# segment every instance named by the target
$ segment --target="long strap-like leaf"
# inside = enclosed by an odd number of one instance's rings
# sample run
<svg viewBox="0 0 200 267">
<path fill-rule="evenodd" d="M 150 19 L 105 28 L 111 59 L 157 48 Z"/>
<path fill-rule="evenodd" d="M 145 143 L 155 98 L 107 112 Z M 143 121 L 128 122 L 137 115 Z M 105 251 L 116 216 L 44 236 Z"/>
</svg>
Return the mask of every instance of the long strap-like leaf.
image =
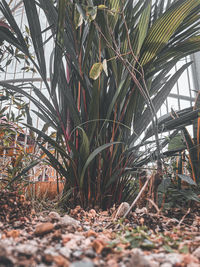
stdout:
<svg viewBox="0 0 200 267">
<path fill-rule="evenodd" d="M 24 5 L 28 21 L 29 25 L 30 33 L 33 43 L 39 66 L 40 66 L 41 74 L 42 74 L 44 79 L 45 79 L 46 75 L 46 66 L 44 54 L 43 43 L 41 31 L 41 29 L 39 17 L 36 6 L 35 1 L 31 0 L 24 0 Z"/>
<path fill-rule="evenodd" d="M 58 12 L 58 21 L 56 33 L 55 53 L 54 58 L 54 71 L 51 86 L 52 84 L 51 93 L 53 96 L 55 93 L 56 87 L 60 76 L 60 72 L 62 61 L 64 46 L 64 25 L 66 13 L 66 2 L 65 0 L 61 0 L 59 1 Z"/>
<path fill-rule="evenodd" d="M 21 31 L 18 26 L 14 17 L 13 16 L 11 11 L 6 1 L 4 0 L 2 0 L 0 4 L 0 10 L 3 14 L 7 21 L 10 25 L 10 26 L 15 33 L 17 37 L 19 43 L 20 43 L 22 51 L 26 53 L 28 53 L 28 48 L 21 32 Z"/>
<path fill-rule="evenodd" d="M 58 120 L 57 116 L 55 115 L 55 111 L 52 105 L 48 99 L 35 87 L 34 88 L 36 94 L 39 98 L 39 99 L 43 99 L 43 103 L 42 103 L 36 98 L 21 88 L 17 86 L 12 85 L 5 82 L 0 82 L 0 86 L 1 86 L 9 90 L 19 93 L 24 96 L 28 98 L 42 113 L 47 119 L 47 121 L 51 121 L 51 124 L 55 126 L 53 127 L 56 127 Z"/>
<path fill-rule="evenodd" d="M 111 142 L 113 143 L 108 143 L 101 146 L 97 148 L 91 153 L 87 159 L 87 160 L 83 168 L 80 179 L 80 186 L 82 189 L 83 185 L 85 172 L 88 166 L 95 157 L 104 150 L 113 145 L 118 144 L 123 144 L 120 142 Z"/>
<path fill-rule="evenodd" d="M 178 70 L 169 80 L 162 88 L 158 94 L 154 97 L 153 102 L 156 112 L 157 112 L 163 103 L 166 98 L 169 94 L 175 84 L 181 75 L 184 71 L 191 63 L 187 63 Z M 129 143 L 130 143 L 134 142 L 137 137 L 137 135 L 140 135 L 145 129 L 151 121 L 151 116 L 149 116 L 150 112 L 150 108 L 148 106 L 140 118 L 139 117 L 137 122 L 133 125 L 134 131 L 134 132 L 131 137 L 130 136 Z"/>
<path fill-rule="evenodd" d="M 140 60 L 140 64 L 144 66 L 146 64 L 153 59 L 156 55 L 167 43 L 176 30 L 180 25 L 183 21 L 198 4 L 200 4 L 200 0 L 178 0 L 153 24 L 145 41 L 142 50 L 143 52 Z"/>
</svg>

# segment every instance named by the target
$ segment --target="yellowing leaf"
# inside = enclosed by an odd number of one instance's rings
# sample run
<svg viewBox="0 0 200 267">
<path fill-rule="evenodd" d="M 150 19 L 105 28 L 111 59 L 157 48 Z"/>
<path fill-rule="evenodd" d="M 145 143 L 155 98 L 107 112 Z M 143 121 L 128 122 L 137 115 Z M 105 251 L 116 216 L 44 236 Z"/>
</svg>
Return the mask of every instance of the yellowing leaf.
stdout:
<svg viewBox="0 0 200 267">
<path fill-rule="evenodd" d="M 98 9 L 107 9 L 107 6 L 103 5 L 98 5 Z"/>
<path fill-rule="evenodd" d="M 88 7 L 87 10 L 86 14 L 88 17 L 90 21 L 91 21 L 95 20 L 97 13 L 97 6 L 92 6 L 94 7 Z"/>
<path fill-rule="evenodd" d="M 103 69 L 103 64 L 101 63 L 97 63 L 93 64 L 93 65 L 90 71 L 89 75 L 91 79 L 96 80 L 100 75 Z"/>
</svg>

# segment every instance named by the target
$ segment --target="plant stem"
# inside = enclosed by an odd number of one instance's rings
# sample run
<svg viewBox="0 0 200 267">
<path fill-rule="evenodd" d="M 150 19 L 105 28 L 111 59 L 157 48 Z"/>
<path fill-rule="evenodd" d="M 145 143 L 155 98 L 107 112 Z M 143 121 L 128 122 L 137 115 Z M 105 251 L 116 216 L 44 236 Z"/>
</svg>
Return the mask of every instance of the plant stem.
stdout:
<svg viewBox="0 0 200 267">
<path fill-rule="evenodd" d="M 151 178 L 151 176 L 149 176 L 142 188 L 139 193 L 135 199 L 132 203 L 130 207 L 124 215 L 123 218 L 127 218 L 126 217 L 135 205 L 144 191 L 147 185 Z"/>
</svg>

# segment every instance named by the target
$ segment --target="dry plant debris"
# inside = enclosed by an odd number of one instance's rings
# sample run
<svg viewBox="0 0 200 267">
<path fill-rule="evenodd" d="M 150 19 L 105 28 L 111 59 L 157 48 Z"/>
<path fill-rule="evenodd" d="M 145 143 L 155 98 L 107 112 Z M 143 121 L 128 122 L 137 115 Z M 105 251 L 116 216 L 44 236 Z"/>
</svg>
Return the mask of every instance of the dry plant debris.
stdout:
<svg viewBox="0 0 200 267">
<path fill-rule="evenodd" d="M 31 202 L 26 200 L 24 195 L 20 195 L 17 191 L 12 191 L 4 189 L 1 189 L 0 192 L 0 220 L 1 222 L 8 221 L 6 222 L 11 222 L 14 220 L 26 220 L 26 217 L 30 215 L 31 213 Z"/>
<path fill-rule="evenodd" d="M 29 212 L 23 221 L 21 218 L 21 212 L 17 218 L 15 213 L 14 219 L 5 220 L 5 216 L 1 216 L 0 227 L 0 266 L 38 266 L 93 267 L 97 266 L 128 267 L 136 266 L 143 267 L 195 267 L 200 266 L 200 217 L 198 212 L 175 210 L 176 218 L 170 218 L 165 214 L 148 212 L 146 208 L 138 209 L 131 213 L 125 218 L 120 217 L 117 209 L 112 209 L 109 211 L 96 211 L 92 209 L 88 211 L 83 210 L 79 205 L 68 214 L 61 215 L 55 211 L 36 213 L 36 214 Z M 13 211 L 8 208 L 8 212 Z"/>
</svg>

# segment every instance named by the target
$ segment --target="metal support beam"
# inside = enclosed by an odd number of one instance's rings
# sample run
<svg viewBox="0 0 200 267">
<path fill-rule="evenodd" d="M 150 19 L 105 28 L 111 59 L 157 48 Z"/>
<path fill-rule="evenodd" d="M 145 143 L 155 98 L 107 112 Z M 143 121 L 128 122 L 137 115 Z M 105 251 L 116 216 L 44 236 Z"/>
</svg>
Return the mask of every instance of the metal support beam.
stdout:
<svg viewBox="0 0 200 267">
<path fill-rule="evenodd" d="M 3 80 L 3 82 L 10 83 L 23 83 L 36 82 L 40 82 L 44 81 L 42 79 L 38 77 L 39 78 L 28 78 L 14 79 Z M 47 78 L 47 81 L 50 81 L 50 78 Z"/>
<path fill-rule="evenodd" d="M 182 100 L 191 101 L 196 101 L 194 100 L 196 99 L 191 97 L 178 94 L 174 94 L 173 93 L 169 94 L 169 96 L 170 97 Z"/>
</svg>

